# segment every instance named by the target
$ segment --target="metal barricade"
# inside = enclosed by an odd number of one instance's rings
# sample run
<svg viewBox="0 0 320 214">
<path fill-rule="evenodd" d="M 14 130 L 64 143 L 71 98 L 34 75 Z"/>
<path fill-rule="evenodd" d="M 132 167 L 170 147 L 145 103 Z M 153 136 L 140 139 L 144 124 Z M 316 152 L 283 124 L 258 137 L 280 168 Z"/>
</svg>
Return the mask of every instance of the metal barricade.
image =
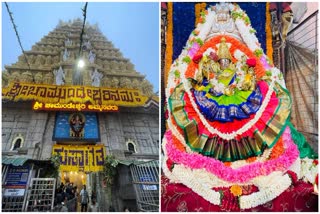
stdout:
<svg viewBox="0 0 320 214">
<path fill-rule="evenodd" d="M 130 166 L 130 170 L 132 175 L 134 187 L 136 193 L 137 199 L 137 206 L 139 211 L 148 212 L 159 212 L 159 160 L 153 160 L 144 163 L 134 164 Z"/>
<path fill-rule="evenodd" d="M 24 200 L 24 196 L 13 196 L 7 197 L 9 196 L 3 196 L 2 201 L 2 212 L 21 212 L 23 208 Z"/>
<path fill-rule="evenodd" d="M 31 180 L 31 184 L 28 191 L 27 202 L 25 209 L 25 211 L 30 212 L 45 212 L 53 210 L 54 200 L 55 188 L 56 184 L 56 179 L 54 178 L 34 178 Z"/>
</svg>

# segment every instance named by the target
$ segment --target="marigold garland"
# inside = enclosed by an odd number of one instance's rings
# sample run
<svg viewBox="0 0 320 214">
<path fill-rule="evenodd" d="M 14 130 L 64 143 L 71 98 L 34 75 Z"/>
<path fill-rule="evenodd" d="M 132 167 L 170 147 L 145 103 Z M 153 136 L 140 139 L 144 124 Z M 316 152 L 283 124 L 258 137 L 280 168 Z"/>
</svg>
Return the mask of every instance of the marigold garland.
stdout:
<svg viewBox="0 0 320 214">
<path fill-rule="evenodd" d="M 275 159 L 282 155 L 284 151 L 284 144 L 281 136 L 278 141 L 273 148 L 272 152 L 269 157 L 270 160 Z"/>
<path fill-rule="evenodd" d="M 249 157 L 251 158 L 247 158 L 246 161 L 248 163 L 252 163 L 256 161 L 257 159 L 257 157 Z"/>
<path fill-rule="evenodd" d="M 172 63 L 173 51 L 173 2 L 168 2 L 167 16 L 167 20 L 168 26 L 167 24 L 166 41 L 166 46 L 165 65 L 165 80 L 164 85 L 166 85 L 169 74 L 170 68 Z"/>
<path fill-rule="evenodd" d="M 267 2 L 266 5 L 266 37 L 266 49 L 267 55 L 269 59 L 270 61 L 271 59 L 271 64 L 273 64 L 273 53 L 272 38 L 271 21 L 270 8 L 270 2 Z"/>
<path fill-rule="evenodd" d="M 202 22 L 203 17 L 201 16 L 201 12 L 207 11 L 206 10 L 206 3 L 196 3 L 195 6 L 195 26 L 196 28 L 197 24 Z"/>
</svg>

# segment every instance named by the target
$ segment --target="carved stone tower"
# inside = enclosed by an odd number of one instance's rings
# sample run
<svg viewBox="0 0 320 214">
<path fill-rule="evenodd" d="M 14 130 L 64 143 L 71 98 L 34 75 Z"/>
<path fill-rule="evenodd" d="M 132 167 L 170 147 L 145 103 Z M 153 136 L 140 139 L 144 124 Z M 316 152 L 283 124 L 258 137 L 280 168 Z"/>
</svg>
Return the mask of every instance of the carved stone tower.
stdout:
<svg viewBox="0 0 320 214">
<path fill-rule="evenodd" d="M 84 31 L 82 46 L 82 51 L 80 54 L 80 35 L 82 27 L 82 22 L 80 18 L 72 21 L 66 22 L 60 21 L 56 28 L 34 45 L 30 51 L 26 51 L 26 53 L 31 70 L 30 71 L 23 55 L 19 56 L 18 61 L 10 66 L 5 66 L 7 72 L 3 72 L 3 87 L 12 82 L 24 82 L 40 84 L 73 85 L 83 85 L 101 87 L 118 88 L 137 89 L 147 96 L 153 96 L 153 86 L 145 79 L 143 75 L 137 72 L 130 60 L 123 57 L 121 52 L 102 34 L 97 25 L 86 24 Z M 84 67 L 78 68 L 78 62 L 81 58 L 84 63 Z"/>
</svg>

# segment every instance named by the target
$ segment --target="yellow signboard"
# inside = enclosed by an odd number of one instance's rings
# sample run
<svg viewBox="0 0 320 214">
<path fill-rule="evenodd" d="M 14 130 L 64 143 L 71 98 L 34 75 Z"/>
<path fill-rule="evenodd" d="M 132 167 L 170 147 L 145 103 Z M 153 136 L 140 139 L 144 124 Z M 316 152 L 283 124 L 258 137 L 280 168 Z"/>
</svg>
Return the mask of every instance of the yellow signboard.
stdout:
<svg viewBox="0 0 320 214">
<path fill-rule="evenodd" d="M 43 103 L 35 101 L 33 104 L 33 110 L 39 111 L 43 110 L 48 111 L 84 111 L 89 112 L 87 111 L 102 112 L 115 112 L 119 111 L 119 107 L 114 105 L 97 105 L 81 103 L 74 104 L 74 103 L 63 104 L 57 103 Z"/>
<path fill-rule="evenodd" d="M 2 98 L 8 100 L 16 101 L 23 100 L 34 100 L 39 102 L 48 103 L 58 103 L 62 104 L 67 103 L 85 103 L 89 102 L 92 104 L 105 105 L 128 106 L 136 107 L 137 106 L 143 106 L 149 98 L 140 94 L 140 90 L 130 89 L 114 89 L 97 87 L 85 86 L 67 86 L 45 85 L 34 84 L 24 83 L 11 83 L 7 88 L 3 88 L 2 93 Z"/>
<path fill-rule="evenodd" d="M 52 154 L 55 155 L 60 154 L 60 171 L 72 171 L 79 172 L 77 171 L 89 172 L 93 172 L 102 171 L 105 157 L 105 150 L 104 145 L 54 145 Z"/>
</svg>

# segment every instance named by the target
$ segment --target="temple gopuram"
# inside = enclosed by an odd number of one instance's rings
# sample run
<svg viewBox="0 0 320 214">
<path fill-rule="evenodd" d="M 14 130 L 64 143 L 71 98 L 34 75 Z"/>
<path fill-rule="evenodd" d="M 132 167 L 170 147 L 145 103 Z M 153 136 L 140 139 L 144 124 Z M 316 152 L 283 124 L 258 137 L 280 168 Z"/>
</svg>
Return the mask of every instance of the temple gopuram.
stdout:
<svg viewBox="0 0 320 214">
<path fill-rule="evenodd" d="M 3 189 L 2 211 L 56 211 L 59 206 L 57 199 L 61 187 L 71 186 L 74 194 L 78 194 L 85 184 L 90 197 L 96 197 L 100 211 L 121 211 L 126 207 L 133 211 L 159 211 L 159 187 L 158 174 L 159 146 L 159 97 L 153 91 L 153 86 L 142 74 L 135 70 L 134 65 L 102 34 L 97 25 L 86 24 L 81 41 L 82 19 L 76 19 L 68 22 L 60 21 L 56 28 L 50 32 L 17 59 L 16 63 L 5 66 L 5 70 L 2 74 L 2 185 Z M 77 211 L 79 203 L 75 200 L 74 207 L 68 207 L 69 211 Z M 152 72 L 159 73 L 156 66 Z"/>
</svg>

